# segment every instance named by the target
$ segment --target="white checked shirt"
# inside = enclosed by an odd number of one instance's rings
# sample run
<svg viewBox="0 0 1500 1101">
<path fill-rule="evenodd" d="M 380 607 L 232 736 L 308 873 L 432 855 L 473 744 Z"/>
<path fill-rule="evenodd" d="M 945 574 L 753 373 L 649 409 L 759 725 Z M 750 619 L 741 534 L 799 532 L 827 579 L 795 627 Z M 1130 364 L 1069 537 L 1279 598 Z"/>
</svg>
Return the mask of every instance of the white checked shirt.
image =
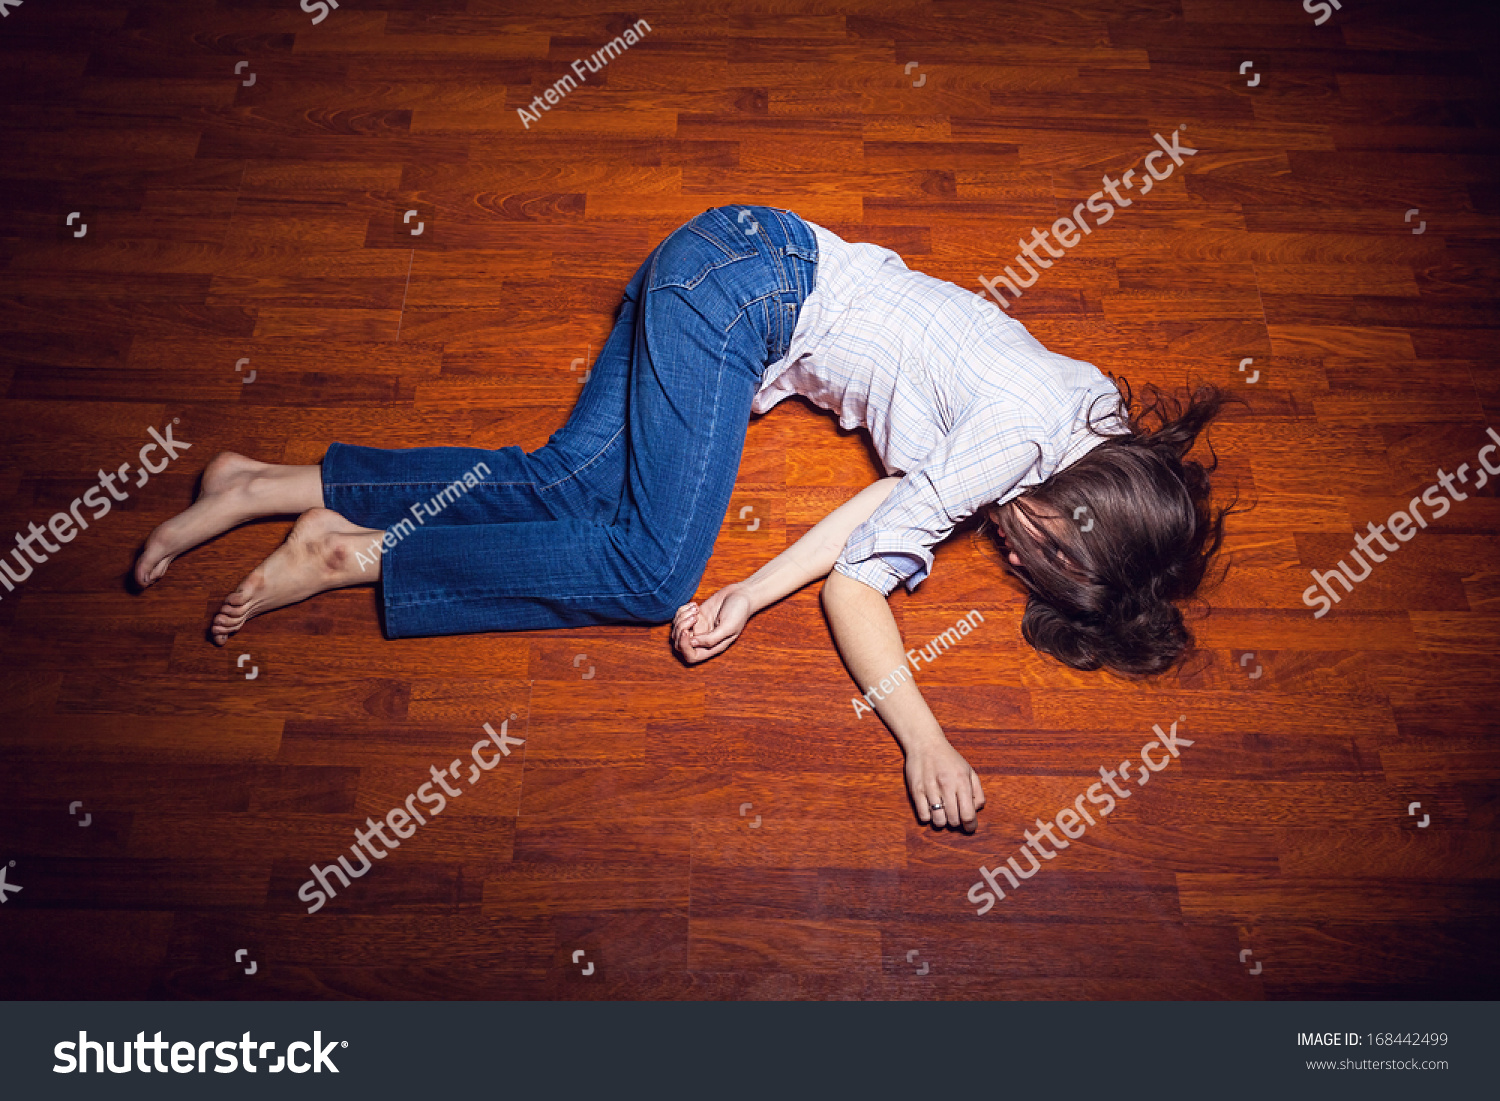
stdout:
<svg viewBox="0 0 1500 1101">
<path fill-rule="evenodd" d="M 987 504 L 1003 502 L 1075 461 L 1103 440 L 1086 429 L 1091 406 L 1101 432 L 1123 430 L 1111 416 L 1115 386 L 1095 366 L 1048 351 L 1024 327 L 982 296 L 908 268 L 895 252 L 869 243 L 852 244 L 810 222 L 819 250 L 814 289 L 804 302 L 786 356 L 767 367 L 751 408 L 761 414 L 794 392 L 836 413 L 843 428 L 868 429 L 888 474 L 905 476 L 870 518 L 852 532 L 834 568 L 888 595 L 900 581 L 913 591 L 932 569 L 933 549 L 961 521 Z"/>
</svg>

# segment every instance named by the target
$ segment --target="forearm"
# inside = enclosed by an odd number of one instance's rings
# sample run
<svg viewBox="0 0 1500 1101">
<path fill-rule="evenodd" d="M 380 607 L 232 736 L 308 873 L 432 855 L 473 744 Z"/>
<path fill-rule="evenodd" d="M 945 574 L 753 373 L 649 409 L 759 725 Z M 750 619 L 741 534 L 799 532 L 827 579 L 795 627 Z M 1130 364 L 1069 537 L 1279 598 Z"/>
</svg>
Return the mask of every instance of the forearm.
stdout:
<svg viewBox="0 0 1500 1101">
<path fill-rule="evenodd" d="M 821 596 L 838 650 L 859 685 L 864 686 L 873 707 L 908 752 L 916 745 L 946 741 L 939 724 L 912 679 L 899 629 L 886 597 L 866 584 L 837 572 L 830 572 Z M 890 692 L 878 687 L 883 680 L 892 687 Z"/>
<path fill-rule="evenodd" d="M 901 480 L 896 476 L 874 482 L 821 520 L 795 543 L 758 570 L 741 584 L 754 612 L 758 612 L 815 580 L 829 575 L 850 534 L 873 513 Z"/>
</svg>

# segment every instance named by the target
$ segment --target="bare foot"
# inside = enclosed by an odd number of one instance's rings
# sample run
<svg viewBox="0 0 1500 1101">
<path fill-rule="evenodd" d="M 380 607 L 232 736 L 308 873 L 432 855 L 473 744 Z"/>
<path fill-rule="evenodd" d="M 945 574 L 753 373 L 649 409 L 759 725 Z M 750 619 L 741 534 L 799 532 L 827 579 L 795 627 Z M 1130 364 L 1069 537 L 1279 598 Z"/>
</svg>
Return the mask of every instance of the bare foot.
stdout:
<svg viewBox="0 0 1500 1101">
<path fill-rule="evenodd" d="M 298 513 L 322 503 L 321 484 L 317 467 L 272 465 L 232 452 L 222 452 L 213 459 L 204 472 L 200 496 L 188 509 L 158 526 L 149 537 L 135 568 L 135 579 L 143 589 L 161 578 L 176 556 L 249 519 L 286 512 Z"/>
<path fill-rule="evenodd" d="M 379 551 L 372 551 L 370 546 L 384 535 L 383 531 L 358 527 L 334 511 L 316 507 L 301 515 L 282 546 L 251 572 L 227 598 L 212 624 L 213 641 L 221 646 L 253 616 L 304 600 L 323 591 L 377 581 L 381 575 Z"/>
</svg>

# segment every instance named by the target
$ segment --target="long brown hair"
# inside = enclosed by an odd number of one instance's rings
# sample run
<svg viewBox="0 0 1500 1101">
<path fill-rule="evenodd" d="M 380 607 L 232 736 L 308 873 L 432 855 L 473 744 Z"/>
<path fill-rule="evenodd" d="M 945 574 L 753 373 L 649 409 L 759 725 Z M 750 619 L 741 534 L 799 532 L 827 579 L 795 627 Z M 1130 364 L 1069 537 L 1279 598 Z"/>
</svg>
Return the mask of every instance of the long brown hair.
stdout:
<svg viewBox="0 0 1500 1101">
<path fill-rule="evenodd" d="M 1009 507 L 999 507 L 994 518 L 1006 549 L 1014 550 L 1021 564 L 1007 566 L 1029 592 L 1021 633 L 1032 646 L 1079 670 L 1106 668 L 1129 675 L 1149 675 L 1167 671 L 1191 649 L 1194 640 L 1176 603 L 1195 595 L 1224 539 L 1224 521 L 1235 509 L 1210 510 L 1210 477 L 1219 463 L 1210 443 L 1210 465 L 1185 459 L 1200 434 L 1232 398 L 1215 386 L 1198 387 L 1185 404 L 1152 386 L 1144 387 L 1142 405 L 1135 409 L 1129 382 L 1118 378 L 1119 403 L 1102 418 L 1090 417 L 1090 429 L 1105 438 L 1080 459 L 1009 501 L 1041 534 L 1038 538 Z M 1099 421 L 1114 415 L 1127 431 L 1108 435 L 1095 428 Z"/>
</svg>

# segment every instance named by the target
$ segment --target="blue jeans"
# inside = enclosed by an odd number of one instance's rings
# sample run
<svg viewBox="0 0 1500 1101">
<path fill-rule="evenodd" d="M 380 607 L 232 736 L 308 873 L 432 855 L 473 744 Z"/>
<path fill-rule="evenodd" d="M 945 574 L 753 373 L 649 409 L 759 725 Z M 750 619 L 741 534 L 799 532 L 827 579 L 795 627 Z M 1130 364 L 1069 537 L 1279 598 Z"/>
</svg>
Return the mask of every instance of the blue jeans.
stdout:
<svg viewBox="0 0 1500 1101">
<path fill-rule="evenodd" d="M 783 357 L 816 274 L 817 242 L 808 226 L 791 212 L 759 206 L 711 209 L 675 231 L 654 250 L 629 283 L 613 328 L 565 425 L 539 450 L 442 447 L 391 450 L 332 443 L 322 463 L 324 503 L 358 525 L 385 530 L 383 547 L 368 557 L 381 562 L 386 636 L 391 638 L 487 631 L 666 622 L 697 590 L 729 506 L 755 393 L 767 365 Z"/>
</svg>

